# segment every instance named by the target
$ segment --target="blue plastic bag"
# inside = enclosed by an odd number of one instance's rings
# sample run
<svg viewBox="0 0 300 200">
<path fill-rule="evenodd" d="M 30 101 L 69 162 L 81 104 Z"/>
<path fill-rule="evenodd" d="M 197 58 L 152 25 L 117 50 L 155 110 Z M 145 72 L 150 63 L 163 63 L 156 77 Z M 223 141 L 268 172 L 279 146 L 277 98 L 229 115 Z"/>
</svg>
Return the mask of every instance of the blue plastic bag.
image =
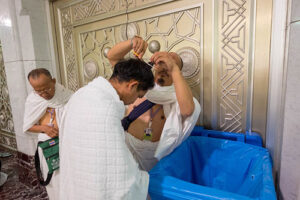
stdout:
<svg viewBox="0 0 300 200">
<path fill-rule="evenodd" d="M 150 172 L 150 177 L 149 192 L 152 200 L 161 199 L 203 199 L 207 200 L 218 199 L 230 199 L 234 200 L 249 199 L 272 200 L 276 198 L 272 175 L 272 166 L 269 154 L 267 150 L 263 148 L 239 142 L 198 136 L 190 137 L 170 155 L 162 159 Z"/>
</svg>

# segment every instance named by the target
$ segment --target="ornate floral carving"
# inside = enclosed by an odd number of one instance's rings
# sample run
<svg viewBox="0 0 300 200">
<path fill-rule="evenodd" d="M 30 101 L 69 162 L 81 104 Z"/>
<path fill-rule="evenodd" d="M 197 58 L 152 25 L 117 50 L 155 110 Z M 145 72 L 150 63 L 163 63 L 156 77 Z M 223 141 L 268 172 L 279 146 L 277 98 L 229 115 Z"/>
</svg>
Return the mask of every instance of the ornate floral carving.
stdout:
<svg viewBox="0 0 300 200">
<path fill-rule="evenodd" d="M 17 145 L 16 141 L 15 136 L 14 134 L 11 134 L 7 132 L 2 132 L 0 129 L 0 145 L 8 148 L 13 150 L 17 150 Z"/>
<path fill-rule="evenodd" d="M 12 117 L 12 113 L 10 103 L 9 95 L 7 85 L 5 70 L 3 58 L 1 43 L 0 44 L 0 90 L 1 88 L 0 97 L 0 129 L 9 133 L 14 133 L 14 129 Z"/>
<path fill-rule="evenodd" d="M 66 71 L 67 83 L 67 87 L 72 90 L 75 91 L 79 88 L 79 84 L 78 75 L 76 67 L 75 53 L 73 37 L 73 29 L 72 25 L 68 25 L 66 26 L 62 27 L 63 40 L 64 58 Z M 69 20 L 71 17 L 66 15 L 70 15 L 70 11 L 65 10 L 62 14 L 66 20 Z M 66 21 L 66 25 L 70 22 Z"/>
<path fill-rule="evenodd" d="M 120 11 L 124 11 L 127 9 L 137 8 L 141 8 L 150 4 L 161 4 L 165 2 L 170 2 L 170 0 L 151 0 L 143 1 L 145 0 L 140 1 L 136 0 L 85 0 L 83 1 L 78 3 L 72 6 L 71 7 L 72 16 L 74 23 L 77 23 L 84 20 L 89 20 L 97 16 L 97 17 L 108 13 L 112 15 L 116 14 Z"/>
<path fill-rule="evenodd" d="M 4 63 L 3 58 L 1 42 L 0 45 L 0 95 L 0 145 L 16 150 L 17 148 L 15 136 L 14 132 L 14 127 L 12 114 L 9 96 L 6 78 Z"/>
<path fill-rule="evenodd" d="M 74 20 L 74 22 L 81 21 L 79 20 L 85 19 L 89 17 L 100 15 L 108 12 L 112 10 L 116 7 L 116 1 L 114 0 L 109 1 L 97 0 L 87 0 L 72 7 L 72 11 Z"/>
<path fill-rule="evenodd" d="M 62 26 L 68 26 L 72 25 L 71 12 L 70 8 L 64 8 L 66 9 L 62 9 L 61 12 L 61 18 Z"/>
</svg>

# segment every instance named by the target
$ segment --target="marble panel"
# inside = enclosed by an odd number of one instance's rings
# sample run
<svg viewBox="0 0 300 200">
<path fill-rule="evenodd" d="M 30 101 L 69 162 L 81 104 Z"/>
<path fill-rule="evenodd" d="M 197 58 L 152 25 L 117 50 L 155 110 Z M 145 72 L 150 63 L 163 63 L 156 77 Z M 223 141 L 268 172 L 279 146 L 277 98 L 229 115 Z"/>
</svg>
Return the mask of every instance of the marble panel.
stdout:
<svg viewBox="0 0 300 200">
<path fill-rule="evenodd" d="M 300 1 L 298 0 L 292 0 L 291 16 L 291 22 L 295 21 L 299 21 L 300 19 Z"/>
<path fill-rule="evenodd" d="M 22 52 L 22 60 L 35 60 L 36 58 L 34 52 L 33 38 L 32 31 L 32 25 L 30 21 L 30 19 L 29 12 L 25 9 L 23 7 L 22 1 L 15 1 L 15 15 L 17 19 L 17 24 L 18 28 L 19 36 L 20 47 Z"/>
<path fill-rule="evenodd" d="M 15 62 L 4 63 L 6 72 L 8 89 L 10 96 L 10 100 L 12 103 L 12 110 L 14 118 L 14 122 L 17 122 L 22 124 L 23 118 L 24 105 L 27 94 L 25 83 L 24 70 L 23 62 L 19 61 L 15 61 Z M 18 128 L 16 128 L 16 132 L 18 134 L 20 130 L 18 130 Z M 18 126 L 16 123 L 16 127 Z"/>
<path fill-rule="evenodd" d="M 4 57 L 4 61 L 7 62 L 16 61 L 21 59 L 21 52 L 18 45 L 18 34 L 15 17 L 14 15 L 11 15 L 11 13 L 15 13 L 13 1 L 7 0 L 3 0 L 1 1 L 0 12 L 0 40 L 1 40 Z"/>
<path fill-rule="evenodd" d="M 34 141 L 32 137 L 24 135 L 23 130 L 23 122 L 24 106 L 27 95 L 26 84 L 26 80 L 24 74 L 24 64 L 20 60 L 15 62 L 11 62 L 5 63 L 5 68 L 7 79 L 8 88 L 10 96 L 11 105 L 13 117 L 15 131 L 18 149 L 20 151 L 27 154 L 32 155 L 34 154 L 33 147 L 35 146 Z"/>
<path fill-rule="evenodd" d="M 300 119 L 300 106 L 299 102 L 300 96 L 299 90 L 300 92 L 300 59 L 299 55 L 300 49 L 300 41 L 299 37 L 300 33 L 300 23 L 292 23 L 290 29 L 290 38 L 288 53 L 287 80 L 284 121 L 283 138 L 282 151 L 281 158 L 280 181 L 280 186 L 284 199 L 299 199 L 298 192 L 298 187 L 300 184 L 300 173 L 299 169 L 300 163 L 300 153 L 299 149 L 300 139 L 300 133 L 299 135 L 300 125 L 299 123 Z"/>
<path fill-rule="evenodd" d="M 47 18 L 45 5 L 47 2 L 43 0 L 26 0 L 26 2 L 16 1 L 16 13 L 17 17 L 20 36 L 20 41 L 24 60 L 51 60 L 48 26 L 47 22 Z"/>
</svg>

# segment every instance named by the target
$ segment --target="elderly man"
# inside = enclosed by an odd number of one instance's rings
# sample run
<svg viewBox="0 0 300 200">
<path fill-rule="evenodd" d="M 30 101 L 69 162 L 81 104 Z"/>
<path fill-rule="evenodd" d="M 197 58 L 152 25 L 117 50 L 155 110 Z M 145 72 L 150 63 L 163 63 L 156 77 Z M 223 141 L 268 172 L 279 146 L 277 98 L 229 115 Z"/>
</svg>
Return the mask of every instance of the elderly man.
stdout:
<svg viewBox="0 0 300 200">
<path fill-rule="evenodd" d="M 95 200 L 99 200 L 110 199 L 114 200 L 125 199 L 134 199 L 139 200 L 146 199 L 148 189 L 149 179 L 148 173 L 139 169 L 137 164 L 125 143 L 125 137 L 123 128 L 121 122 L 125 112 L 125 105 L 133 103 L 139 97 L 143 97 L 147 90 L 154 86 L 154 78 L 149 66 L 137 59 L 130 59 L 116 63 L 112 76 L 109 80 L 100 77 L 96 78 L 86 86 L 78 90 L 72 97 L 67 105 L 66 111 L 62 126 L 62 136 L 60 139 L 60 157 L 61 161 L 60 170 L 60 200 L 74 200 L 78 199 Z"/>
<path fill-rule="evenodd" d="M 28 75 L 28 79 L 30 83 L 34 90 L 28 96 L 26 100 L 24 117 L 23 130 L 26 134 L 38 134 L 38 141 L 44 141 L 51 138 L 55 137 L 59 135 L 59 127 L 61 120 L 61 116 L 64 106 L 68 101 L 72 94 L 72 92 L 65 88 L 61 85 L 56 82 L 55 78 L 53 78 L 48 70 L 43 68 L 38 68 L 31 71 Z M 58 170 L 56 170 L 52 176 L 51 182 L 46 186 L 46 189 L 50 200 L 54 199 L 58 199 L 58 189 L 59 185 L 58 174 Z M 39 149 L 40 160 L 42 160 L 41 165 L 43 176 L 45 180 L 48 172 L 48 167 L 46 162 L 43 156 L 41 151 Z"/>
<path fill-rule="evenodd" d="M 134 109 L 134 112 L 141 110 L 140 104 L 145 104 L 146 99 L 156 104 L 135 120 L 129 125 L 123 124 L 126 131 L 126 142 L 130 150 L 139 164 L 141 169 L 148 171 L 162 158 L 170 153 L 189 136 L 199 116 L 201 108 L 197 100 L 193 98 L 191 90 L 184 79 L 181 73 L 182 63 L 181 59 L 176 53 L 160 52 L 156 52 L 149 60 L 154 63 L 155 75 L 155 87 L 146 94 L 145 97 L 137 99 L 134 103 L 128 106 L 127 115 Z M 109 51 L 108 56 L 110 62 L 113 66 L 129 52 L 133 49 L 136 56 L 141 60 L 147 48 L 147 43 L 139 37 L 134 37 L 135 40 L 122 42 L 117 44 Z M 128 121 L 128 117 L 123 120 Z"/>
</svg>

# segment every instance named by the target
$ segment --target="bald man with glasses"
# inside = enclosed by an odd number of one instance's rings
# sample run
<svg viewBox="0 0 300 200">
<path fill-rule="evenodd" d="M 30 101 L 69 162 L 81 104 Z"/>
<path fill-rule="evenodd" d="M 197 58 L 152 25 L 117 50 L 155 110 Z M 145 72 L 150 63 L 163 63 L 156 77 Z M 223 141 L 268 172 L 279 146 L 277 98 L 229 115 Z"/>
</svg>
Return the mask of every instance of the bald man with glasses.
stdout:
<svg viewBox="0 0 300 200">
<path fill-rule="evenodd" d="M 69 90 L 65 88 L 61 85 L 57 83 L 55 78 L 53 78 L 48 70 L 43 68 L 38 68 L 31 71 L 28 75 L 28 80 L 33 89 L 26 99 L 23 126 L 24 133 L 32 136 L 37 138 L 37 141 L 45 141 L 52 138 L 59 136 L 59 127 L 61 119 L 65 104 L 67 103 L 73 93 Z M 58 199 L 59 185 L 58 175 L 59 171 L 57 169 L 53 174 L 52 178 L 50 182 L 46 187 L 47 192 L 50 200 Z M 48 171 L 48 167 L 45 159 L 39 149 L 39 158 L 42 162 L 41 161 L 41 166 L 44 179 L 46 179 Z"/>
</svg>

